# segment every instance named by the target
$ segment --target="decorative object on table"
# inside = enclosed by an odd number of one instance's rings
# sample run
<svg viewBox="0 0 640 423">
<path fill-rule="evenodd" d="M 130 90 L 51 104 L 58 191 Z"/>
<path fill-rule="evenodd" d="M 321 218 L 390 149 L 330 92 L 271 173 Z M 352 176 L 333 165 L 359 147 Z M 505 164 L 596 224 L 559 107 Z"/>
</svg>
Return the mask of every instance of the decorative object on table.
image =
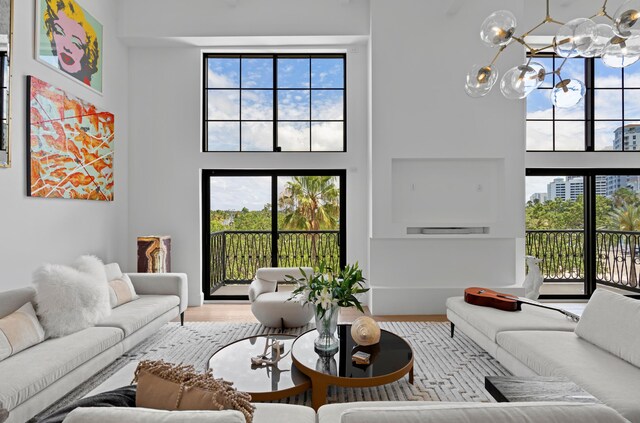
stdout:
<svg viewBox="0 0 640 423">
<path fill-rule="evenodd" d="M 98 93 L 102 93 L 103 25 L 98 21 L 74 0 L 37 0 L 36 25 L 36 58 L 41 62 L 53 68 Z"/>
<path fill-rule="evenodd" d="M 380 327 L 374 319 L 368 316 L 361 316 L 351 323 L 351 336 L 358 345 L 366 346 L 375 344 L 379 342 L 381 334 Z"/>
<path fill-rule="evenodd" d="M 28 195 L 35 197 L 50 197 L 110 201 L 114 199 L 113 157 L 114 127 L 114 115 L 100 110 L 92 104 L 71 95 L 33 76 L 28 76 L 27 83 L 30 89 L 29 124 L 27 128 L 27 138 L 31 144 L 28 150 L 29 167 L 27 177 Z"/>
<path fill-rule="evenodd" d="M 370 364 L 370 362 L 371 354 L 367 353 L 363 351 L 357 351 L 356 353 L 352 354 L 352 360 L 357 364 Z"/>
<path fill-rule="evenodd" d="M 267 335 L 265 338 L 265 346 L 262 354 L 251 358 L 251 362 L 252 366 L 274 365 L 276 364 L 290 353 L 290 349 L 287 353 L 284 354 L 285 346 L 284 342 L 277 339 L 271 337 Z M 270 355 L 267 354 L 269 350 L 271 351 Z"/>
<path fill-rule="evenodd" d="M 176 365 L 159 360 L 157 361 L 145 360 L 140 362 L 135 371 L 134 382 L 137 382 L 136 407 L 141 407 L 168 410 L 217 410 L 232 409 L 240 411 L 245 417 L 247 423 L 251 423 L 255 407 L 250 403 L 251 396 L 232 387 L 232 382 L 214 378 L 210 370 L 199 374 L 192 365 Z"/>
<path fill-rule="evenodd" d="M 528 268 L 528 272 L 524 281 L 523 286 L 525 290 L 525 297 L 532 300 L 537 300 L 540 294 L 540 289 L 543 283 L 544 279 L 541 272 L 539 265 L 543 260 L 533 256 L 526 256 L 526 263 Z"/>
<path fill-rule="evenodd" d="M 171 236 L 154 236 L 142 236 L 137 238 L 137 244 L 138 250 L 137 255 L 137 271 L 140 273 L 167 273 L 171 272 Z"/>
<path fill-rule="evenodd" d="M 342 269 L 336 272 L 321 262 L 319 266 L 312 274 L 308 274 L 301 269 L 302 278 L 297 279 L 289 276 L 286 280 L 298 283 L 299 287 L 293 291 L 289 300 L 296 300 L 305 304 L 310 303 L 314 305 L 316 328 L 319 334 L 315 342 L 315 349 L 321 352 L 329 352 L 338 348 L 338 341 L 335 335 L 340 307 L 355 307 L 360 311 L 365 313 L 356 295 L 366 292 L 370 289 L 364 287 L 365 279 L 362 275 L 362 270 L 358 268 L 358 262 L 354 265 L 347 265 Z"/>
<path fill-rule="evenodd" d="M 337 361 L 335 357 L 336 349 L 334 352 L 325 354 L 319 354 L 316 363 L 315 370 L 325 375 L 336 376 L 338 375 L 338 368 Z"/>
<path fill-rule="evenodd" d="M 33 283 L 36 288 L 35 301 L 37 305 L 36 309 L 40 322 L 44 329 L 47 337 L 61 337 L 95 325 L 111 314 L 111 309 L 109 289 L 105 268 L 101 260 L 93 256 L 81 256 L 70 266 L 50 264 L 46 264 L 35 271 Z"/>
<path fill-rule="evenodd" d="M 613 68 L 627 67 L 640 59 L 640 0 L 629 0 L 622 4 L 611 17 L 606 9 L 608 0 L 589 18 L 577 18 L 564 23 L 552 18 L 550 12 L 549 0 L 547 0 L 545 17 L 542 22 L 519 36 L 514 35 L 517 25 L 515 16 L 511 12 L 504 10 L 494 12 L 485 19 L 480 28 L 480 38 L 487 45 L 498 50 L 489 65 L 474 65 L 466 77 L 465 92 L 472 97 L 480 97 L 488 94 L 498 79 L 498 70 L 495 66 L 495 62 L 503 51 L 509 46 L 517 43 L 527 49 L 530 55 L 527 61 L 506 71 L 500 82 L 500 90 L 507 99 L 523 99 L 540 86 L 546 78 L 555 75 L 558 81 L 552 91 L 551 100 L 556 107 L 563 108 L 573 107 L 580 102 L 586 91 L 584 83 L 573 75 L 562 75 L 562 69 L 568 58 L 577 57 L 601 57 L 604 64 Z M 549 23 L 560 25 L 551 44 L 538 48 L 532 47 L 527 39 L 534 31 Z M 539 53 L 552 50 L 563 59 L 557 69 L 547 72 L 542 64 L 533 60 Z"/>
<path fill-rule="evenodd" d="M 525 304 L 560 312 L 576 323 L 580 320 L 580 316 L 565 310 L 559 308 L 547 306 L 537 302 L 527 300 L 513 295 L 497 292 L 487 288 L 473 287 L 465 289 L 464 296 L 465 302 L 475 305 L 490 307 L 506 311 L 521 311 L 521 305 Z"/>
</svg>

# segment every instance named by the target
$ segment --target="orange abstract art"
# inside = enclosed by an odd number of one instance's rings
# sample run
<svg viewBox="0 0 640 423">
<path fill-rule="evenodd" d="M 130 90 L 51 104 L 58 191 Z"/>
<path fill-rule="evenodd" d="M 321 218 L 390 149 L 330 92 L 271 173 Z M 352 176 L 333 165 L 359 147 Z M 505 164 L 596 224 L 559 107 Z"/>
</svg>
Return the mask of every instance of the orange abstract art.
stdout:
<svg viewBox="0 0 640 423">
<path fill-rule="evenodd" d="M 39 197 L 70 198 L 106 201 L 113 201 L 113 162 L 114 114 L 100 111 L 93 105 L 71 95 L 37 78 L 30 76 L 28 83 L 30 87 L 30 114 L 29 135 L 30 145 L 29 154 L 30 170 L 28 176 L 28 195 Z"/>
</svg>

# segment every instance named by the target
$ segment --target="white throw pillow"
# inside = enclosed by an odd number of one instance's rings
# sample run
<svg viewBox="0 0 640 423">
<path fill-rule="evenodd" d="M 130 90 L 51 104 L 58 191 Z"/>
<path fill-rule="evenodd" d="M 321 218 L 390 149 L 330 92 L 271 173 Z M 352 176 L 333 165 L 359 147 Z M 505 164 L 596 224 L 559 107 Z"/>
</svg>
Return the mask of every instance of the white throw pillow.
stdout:
<svg viewBox="0 0 640 423">
<path fill-rule="evenodd" d="M 78 331 L 94 325 L 111 313 L 109 289 L 103 263 L 97 258 L 93 256 L 82 256 L 74 262 L 73 267 L 61 265 L 46 264 L 35 272 L 33 282 L 36 287 L 36 295 L 37 313 L 48 337 L 61 337 Z"/>
<path fill-rule="evenodd" d="M 14 312 L 0 320 L 0 361 L 23 350 L 44 341 L 44 331 L 38 320 L 35 312 L 31 303 L 28 302 Z"/>
<path fill-rule="evenodd" d="M 585 340 L 636 366 L 640 368 L 640 301 L 625 296 L 601 289 L 597 289 L 587 304 L 575 330 L 575 334 Z"/>
<path fill-rule="evenodd" d="M 131 280 L 127 274 L 122 274 L 121 276 L 110 281 L 109 280 L 110 302 L 111 307 L 114 308 L 131 301 L 139 299 Z"/>
</svg>

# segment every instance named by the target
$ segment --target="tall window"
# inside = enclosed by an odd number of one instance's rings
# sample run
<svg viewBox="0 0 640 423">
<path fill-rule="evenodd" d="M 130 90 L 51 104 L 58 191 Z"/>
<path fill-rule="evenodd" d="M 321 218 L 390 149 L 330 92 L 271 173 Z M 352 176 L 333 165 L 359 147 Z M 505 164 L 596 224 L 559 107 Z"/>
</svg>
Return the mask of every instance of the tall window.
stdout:
<svg viewBox="0 0 640 423">
<path fill-rule="evenodd" d="M 562 69 L 562 78 L 576 78 L 584 82 L 586 87 L 585 98 L 577 105 L 570 109 L 555 108 L 550 101 L 550 94 L 553 87 L 559 80 L 557 75 L 547 76 L 542 87 L 527 97 L 527 151 L 640 151 L 640 63 L 621 69 L 608 68 L 599 58 L 573 58 L 567 60 Z M 534 60 L 544 65 L 547 71 L 551 72 L 558 67 L 563 59 L 551 55 L 543 57 L 535 57 Z"/>
<path fill-rule="evenodd" d="M 204 54 L 204 136 L 203 149 L 208 152 L 269 151 L 346 152 L 346 55 L 339 54 Z"/>
</svg>

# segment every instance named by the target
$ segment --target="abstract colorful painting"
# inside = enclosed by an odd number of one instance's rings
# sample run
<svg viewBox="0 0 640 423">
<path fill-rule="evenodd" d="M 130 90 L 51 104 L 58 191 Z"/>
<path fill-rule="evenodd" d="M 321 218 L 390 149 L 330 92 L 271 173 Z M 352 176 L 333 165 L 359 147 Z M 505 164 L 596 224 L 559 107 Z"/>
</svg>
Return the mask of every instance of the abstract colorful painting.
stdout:
<svg viewBox="0 0 640 423">
<path fill-rule="evenodd" d="M 98 21 L 74 0 L 37 0 L 38 8 L 36 16 L 36 59 L 56 69 L 86 86 L 102 94 L 103 25 Z"/>
<path fill-rule="evenodd" d="M 73 96 L 33 76 L 29 76 L 30 98 L 28 137 L 30 144 L 29 152 L 28 195 L 32 196 L 112 201 L 114 188 L 113 171 L 114 114 L 100 111 L 93 105 Z"/>
</svg>

